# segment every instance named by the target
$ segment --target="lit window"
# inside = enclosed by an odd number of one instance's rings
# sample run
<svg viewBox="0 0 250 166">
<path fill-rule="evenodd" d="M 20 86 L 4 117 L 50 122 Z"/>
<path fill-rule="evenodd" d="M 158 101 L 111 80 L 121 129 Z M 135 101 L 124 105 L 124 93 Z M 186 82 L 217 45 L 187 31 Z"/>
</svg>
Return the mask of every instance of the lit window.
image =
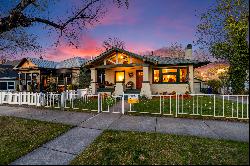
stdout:
<svg viewBox="0 0 250 166">
<path fill-rule="evenodd" d="M 160 80 L 160 74 L 159 70 L 154 70 L 154 82 L 159 82 Z"/>
<path fill-rule="evenodd" d="M 153 72 L 153 82 L 156 83 L 187 83 L 188 81 L 188 71 L 187 67 L 176 67 L 172 68 L 162 68 L 154 69 Z"/>
<path fill-rule="evenodd" d="M 163 74 L 168 73 L 176 73 L 177 71 L 177 69 L 162 69 L 162 72 Z"/>
<path fill-rule="evenodd" d="M 121 71 L 117 72 L 116 73 L 116 82 L 124 82 L 125 80 L 125 72 L 123 71 L 119 72 Z"/>
<path fill-rule="evenodd" d="M 180 82 L 187 82 L 188 81 L 187 78 L 187 68 L 181 68 L 180 71 Z"/>
<path fill-rule="evenodd" d="M 163 75 L 162 80 L 162 82 L 176 82 L 176 75 Z"/>
</svg>

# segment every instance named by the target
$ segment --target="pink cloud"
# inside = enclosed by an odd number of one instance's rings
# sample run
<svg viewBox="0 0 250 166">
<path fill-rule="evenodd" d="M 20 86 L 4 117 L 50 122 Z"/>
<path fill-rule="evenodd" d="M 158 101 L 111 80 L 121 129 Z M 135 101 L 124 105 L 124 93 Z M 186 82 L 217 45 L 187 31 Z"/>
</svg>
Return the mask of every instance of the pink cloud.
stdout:
<svg viewBox="0 0 250 166">
<path fill-rule="evenodd" d="M 90 36 L 85 34 L 82 38 L 82 44 L 77 48 L 66 45 L 63 45 L 56 48 L 48 49 L 46 54 L 45 55 L 46 59 L 55 60 L 55 61 L 59 61 L 67 59 L 78 56 L 79 57 L 90 58 L 91 56 L 95 56 L 99 54 L 101 52 L 97 51 L 100 46 L 99 42 L 94 38 Z"/>
<path fill-rule="evenodd" d="M 74 57 L 78 57 L 89 58 L 92 56 L 94 57 L 100 54 L 101 53 L 99 49 L 97 49 L 101 47 L 101 41 L 99 41 L 92 37 L 88 35 L 84 35 L 82 38 L 82 44 L 78 47 L 80 48 L 75 48 L 65 45 L 56 48 L 50 49 L 48 49 L 45 55 L 45 59 L 47 59 L 55 61 L 60 61 Z M 136 53 L 142 53 L 142 52 L 154 50 L 154 47 L 152 43 L 143 43 L 127 42 L 126 45 L 126 50 Z"/>
</svg>

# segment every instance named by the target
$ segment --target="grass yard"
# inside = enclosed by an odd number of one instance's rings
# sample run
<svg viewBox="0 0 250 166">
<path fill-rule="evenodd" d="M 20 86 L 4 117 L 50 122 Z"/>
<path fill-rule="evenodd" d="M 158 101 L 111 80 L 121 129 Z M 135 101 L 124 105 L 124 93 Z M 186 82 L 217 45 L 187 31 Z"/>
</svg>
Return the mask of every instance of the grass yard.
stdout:
<svg viewBox="0 0 250 166">
<path fill-rule="evenodd" d="M 3 116 L 0 116 L 0 165 L 4 165 L 8 164 L 31 151 L 37 148 L 42 144 L 60 135 L 65 132 L 71 128 L 71 126 L 53 123 L 43 122 L 42 121 L 30 120 L 19 118 Z"/>
<path fill-rule="evenodd" d="M 86 99 L 75 99 L 73 102 L 73 107 L 71 102 L 67 101 L 67 107 L 71 107 L 66 109 L 66 110 L 80 112 L 85 112 L 98 111 L 98 99 L 95 95 L 95 97 L 89 97 Z M 103 111 L 108 111 L 108 107 L 110 108 L 121 100 L 113 98 L 112 97 L 112 101 L 107 101 L 107 98 L 103 98 L 102 103 L 102 107 Z"/>
<path fill-rule="evenodd" d="M 249 144 L 241 142 L 227 141 L 204 138 L 200 138 L 191 136 L 181 136 L 165 134 L 155 133 L 127 132 L 107 130 L 100 136 L 81 154 L 70 163 L 78 166 L 78 164 L 97 165 L 130 165 L 145 164 L 150 165 L 167 164 L 171 165 L 173 164 L 184 165 L 189 164 L 196 165 L 206 164 L 204 165 L 212 164 L 235 165 L 244 165 L 249 164 Z"/>
<path fill-rule="evenodd" d="M 213 97 L 203 96 L 198 96 L 200 97 L 195 96 L 195 97 L 184 98 L 182 101 L 181 97 L 178 105 L 180 114 L 181 113 L 185 113 L 183 114 L 184 118 L 186 113 L 190 118 L 190 114 L 194 114 L 205 115 L 213 116 L 214 114 L 214 99 Z M 141 98 L 139 103 L 133 104 L 132 103 L 131 109 L 132 111 L 136 111 L 138 113 L 160 113 L 160 102 L 161 104 L 161 113 L 164 114 L 170 114 L 175 115 L 176 111 L 176 98 L 171 97 L 171 102 L 169 97 L 165 97 L 161 99 L 161 103 L 159 97 L 156 97 L 152 99 Z M 225 100 L 224 109 L 224 116 L 229 117 L 237 117 L 237 107 L 238 109 L 238 117 L 240 118 L 244 117 L 245 119 L 247 115 L 247 104 L 238 103 L 238 107 L 236 102 L 229 100 Z M 215 112 L 216 116 L 222 116 L 223 114 L 223 100 L 219 98 L 216 98 L 215 103 Z M 197 114 L 197 109 L 198 109 L 198 113 Z M 243 109 L 243 114 L 242 112 Z M 197 107 L 198 104 L 198 108 Z"/>
</svg>

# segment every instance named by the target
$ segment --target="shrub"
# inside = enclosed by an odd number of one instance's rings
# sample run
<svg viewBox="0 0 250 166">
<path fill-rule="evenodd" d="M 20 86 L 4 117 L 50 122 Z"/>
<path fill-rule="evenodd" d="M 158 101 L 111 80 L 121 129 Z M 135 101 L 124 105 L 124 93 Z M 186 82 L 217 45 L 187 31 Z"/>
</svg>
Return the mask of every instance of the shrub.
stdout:
<svg viewBox="0 0 250 166">
<path fill-rule="evenodd" d="M 207 85 L 211 87 L 212 89 L 212 93 L 213 93 L 217 94 L 219 90 L 222 86 L 222 82 L 219 80 L 214 79 L 212 80 L 208 80 Z"/>
<path fill-rule="evenodd" d="M 49 83 L 46 89 L 47 92 L 56 92 L 57 91 L 57 87 L 56 83 Z"/>
</svg>

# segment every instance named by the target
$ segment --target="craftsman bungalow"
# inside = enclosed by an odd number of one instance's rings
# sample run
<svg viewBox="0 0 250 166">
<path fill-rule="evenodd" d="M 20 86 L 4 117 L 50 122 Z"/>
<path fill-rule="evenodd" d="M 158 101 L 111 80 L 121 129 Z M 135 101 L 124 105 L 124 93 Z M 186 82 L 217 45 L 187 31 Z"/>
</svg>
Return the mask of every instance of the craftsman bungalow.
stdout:
<svg viewBox="0 0 250 166">
<path fill-rule="evenodd" d="M 141 95 L 150 96 L 153 94 L 159 94 L 175 92 L 183 94 L 187 92 L 194 93 L 194 82 L 193 73 L 194 67 L 201 66 L 203 63 L 193 60 L 192 59 L 192 46 L 190 43 L 185 50 L 185 58 L 180 58 L 160 57 L 155 55 L 151 56 L 143 56 L 121 49 L 116 48 L 112 48 L 106 51 L 95 58 L 91 60 L 86 62 L 83 66 L 91 69 L 91 83 L 90 88 L 92 93 L 95 94 L 99 92 L 108 93 L 112 93 L 115 95 L 122 95 L 123 92 L 128 93 L 140 93 Z"/>
<path fill-rule="evenodd" d="M 68 85 L 72 84 L 74 85 L 78 85 L 79 83 L 80 66 L 84 63 L 85 59 L 78 57 L 73 57 L 75 58 L 68 59 L 61 62 L 55 62 L 41 59 L 33 58 L 25 58 L 20 61 L 20 63 L 15 66 L 14 69 L 18 72 L 19 78 L 18 77 L 19 83 L 18 81 L 20 91 L 30 91 L 30 87 L 32 84 L 33 90 L 31 91 L 41 91 L 46 90 L 46 89 L 50 84 L 51 83 L 55 83 L 58 88 L 59 91 L 62 91 L 66 89 Z"/>
</svg>

